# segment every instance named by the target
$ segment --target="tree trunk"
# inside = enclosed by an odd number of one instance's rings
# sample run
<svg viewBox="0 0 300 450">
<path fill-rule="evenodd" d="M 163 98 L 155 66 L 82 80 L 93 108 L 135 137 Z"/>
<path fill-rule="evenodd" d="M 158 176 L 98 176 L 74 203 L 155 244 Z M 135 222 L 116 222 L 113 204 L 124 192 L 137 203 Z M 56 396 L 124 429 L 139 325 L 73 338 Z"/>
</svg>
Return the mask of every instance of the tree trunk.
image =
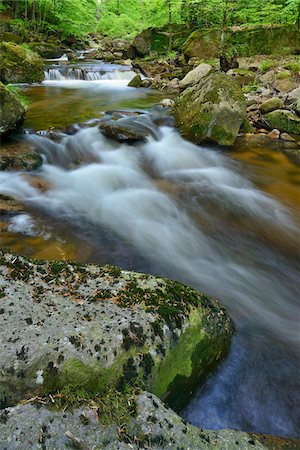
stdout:
<svg viewBox="0 0 300 450">
<path fill-rule="evenodd" d="M 172 9 L 171 0 L 168 0 L 168 16 L 169 34 L 169 40 L 168 51 L 171 52 L 172 48 L 172 37 L 173 39 L 172 32 Z"/>
</svg>

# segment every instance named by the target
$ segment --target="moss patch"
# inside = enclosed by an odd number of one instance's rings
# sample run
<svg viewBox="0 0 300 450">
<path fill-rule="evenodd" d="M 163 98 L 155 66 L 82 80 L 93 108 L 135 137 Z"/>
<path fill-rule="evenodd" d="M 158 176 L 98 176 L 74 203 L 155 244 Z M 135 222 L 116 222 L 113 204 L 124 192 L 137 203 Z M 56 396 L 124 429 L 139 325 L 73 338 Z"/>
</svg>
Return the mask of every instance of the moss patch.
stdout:
<svg viewBox="0 0 300 450">
<path fill-rule="evenodd" d="M 39 55 L 20 45 L 10 42 L 2 42 L 0 45 L 0 80 L 4 83 L 28 83 L 39 82 L 44 79 L 43 62 Z"/>
</svg>

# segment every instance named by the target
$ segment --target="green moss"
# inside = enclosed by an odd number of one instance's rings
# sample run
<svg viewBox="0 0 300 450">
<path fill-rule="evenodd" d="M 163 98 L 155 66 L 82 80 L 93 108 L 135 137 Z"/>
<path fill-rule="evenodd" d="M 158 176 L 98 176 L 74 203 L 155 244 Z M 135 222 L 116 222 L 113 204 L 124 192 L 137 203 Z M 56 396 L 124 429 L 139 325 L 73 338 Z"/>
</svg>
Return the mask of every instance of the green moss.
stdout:
<svg viewBox="0 0 300 450">
<path fill-rule="evenodd" d="M 194 391 L 199 385 L 208 376 L 210 371 L 214 369 L 218 361 L 225 356 L 230 344 L 230 334 L 220 332 L 218 339 L 211 337 L 207 331 L 206 326 L 207 325 L 205 316 L 197 309 L 192 309 L 190 316 L 189 326 L 180 337 L 178 343 L 170 350 L 168 350 L 166 355 L 160 364 L 154 368 L 149 386 L 149 390 L 168 403 L 174 410 L 179 411 L 182 407 L 186 405 Z"/>
<path fill-rule="evenodd" d="M 279 109 L 264 115 L 264 117 L 269 127 L 272 129 L 276 128 L 282 132 L 292 133 L 296 134 L 300 134 L 300 118 L 294 114 L 290 111 L 284 110 Z"/>
<path fill-rule="evenodd" d="M 42 81 L 44 77 L 43 68 L 43 61 L 38 55 L 20 45 L 15 44 L 11 42 L 2 42 L 0 45 L 0 77 L 2 82 L 7 83 L 29 83 Z"/>
<path fill-rule="evenodd" d="M 288 70 L 283 70 L 276 74 L 275 78 L 279 80 L 286 79 L 291 77 L 291 72 Z"/>
<path fill-rule="evenodd" d="M 296 74 L 299 72 L 300 72 L 300 62 L 296 61 L 289 63 L 284 67 L 287 69 Z"/>
</svg>

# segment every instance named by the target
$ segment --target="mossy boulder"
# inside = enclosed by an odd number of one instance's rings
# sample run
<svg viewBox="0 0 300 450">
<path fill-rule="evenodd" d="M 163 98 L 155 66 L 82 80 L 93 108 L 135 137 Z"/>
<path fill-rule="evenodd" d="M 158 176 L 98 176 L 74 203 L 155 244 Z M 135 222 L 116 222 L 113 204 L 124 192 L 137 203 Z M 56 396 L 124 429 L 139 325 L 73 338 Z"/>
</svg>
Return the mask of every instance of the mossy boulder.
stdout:
<svg viewBox="0 0 300 450">
<path fill-rule="evenodd" d="M 30 45 L 31 50 L 37 53 L 43 58 L 47 59 L 51 59 L 60 58 L 63 54 L 67 52 L 68 48 L 59 46 L 57 43 L 53 42 L 32 42 L 28 45 Z"/>
<path fill-rule="evenodd" d="M 300 134 L 300 118 L 291 112 L 291 111 L 280 109 L 273 111 L 264 115 L 264 118 L 266 122 L 271 129 L 277 129 L 283 132 L 295 134 Z"/>
<path fill-rule="evenodd" d="M 232 145 L 237 137 L 240 128 L 246 117 L 246 105 L 243 93 L 240 87 L 229 77 L 225 74 L 219 74 L 211 74 L 203 79 L 198 84 L 187 89 L 179 96 L 175 103 L 174 112 L 175 123 L 180 130 L 182 135 L 189 140 L 198 144 L 206 140 L 214 142 L 223 145 Z"/>
<path fill-rule="evenodd" d="M 131 80 L 128 84 L 129 87 L 141 87 L 142 81 L 141 76 L 138 74 L 136 74 Z"/>
<path fill-rule="evenodd" d="M 134 38 L 133 42 L 133 46 L 138 56 L 145 56 L 145 55 L 150 53 L 151 47 L 151 41 L 153 32 L 154 31 L 150 28 L 143 31 Z"/>
<path fill-rule="evenodd" d="M 235 69 L 230 69 L 226 74 L 233 77 L 236 83 L 240 85 L 240 86 L 244 86 L 254 82 L 255 78 L 255 74 L 252 70 L 242 69 L 237 68 Z"/>
<path fill-rule="evenodd" d="M 21 122 L 25 115 L 25 109 L 17 95 L 10 91 L 0 82 L 0 135 L 6 133 L 11 130 L 14 129 L 17 124 Z"/>
<path fill-rule="evenodd" d="M 265 101 L 261 104 L 259 108 L 262 114 L 265 114 L 275 110 L 278 109 L 282 108 L 283 104 L 283 102 L 280 98 L 276 97 L 274 97 Z"/>
<path fill-rule="evenodd" d="M 34 261 L 6 253 L 0 253 L 0 292 L 1 296 L 0 333 L 0 401 L 3 407 L 31 395 L 64 392 L 73 397 L 86 391 L 90 395 L 99 395 L 111 387 L 122 391 L 129 385 L 142 385 L 154 390 L 160 397 L 179 408 L 188 401 L 190 395 L 217 364 L 227 353 L 233 328 L 231 321 L 225 310 L 214 300 L 180 283 L 156 277 L 124 271 L 112 266 L 80 265 L 67 262 Z"/>
<path fill-rule="evenodd" d="M 262 54 L 267 55 L 273 54 L 280 55 L 296 53 L 300 47 L 300 33 L 296 26 L 267 26 L 262 25 L 258 26 L 248 26 L 228 27 L 225 34 L 226 51 L 231 52 L 235 52 L 241 57 L 245 57 Z M 198 57 L 204 59 L 219 57 L 220 29 L 202 29 L 193 31 L 182 47 L 182 51 L 186 58 Z"/>
<path fill-rule="evenodd" d="M 24 47 L 11 42 L 2 42 L 0 45 L 0 80 L 4 83 L 28 83 L 39 82 L 44 79 L 43 62 L 39 55 Z"/>
</svg>

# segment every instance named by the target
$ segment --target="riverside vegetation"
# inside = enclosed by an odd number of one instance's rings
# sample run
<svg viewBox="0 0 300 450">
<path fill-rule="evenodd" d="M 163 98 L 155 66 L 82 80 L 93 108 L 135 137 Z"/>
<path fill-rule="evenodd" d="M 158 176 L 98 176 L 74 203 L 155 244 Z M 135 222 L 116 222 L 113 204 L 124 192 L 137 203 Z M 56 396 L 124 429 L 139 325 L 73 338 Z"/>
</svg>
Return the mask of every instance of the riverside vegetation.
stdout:
<svg viewBox="0 0 300 450">
<path fill-rule="evenodd" d="M 1 251 L 0 300 L 1 341 L 0 400 L 0 447 L 12 449 L 38 448 L 124 449 L 128 448 L 221 449 L 295 449 L 300 447 L 298 440 L 232 430 L 204 431 L 187 423 L 178 414 L 227 356 L 234 333 L 233 320 L 217 300 L 185 285 L 162 277 L 133 272 L 108 265 L 84 264 L 68 261 L 30 259 L 6 249 Z M 128 85 L 138 90 L 160 91 L 161 102 L 150 118 L 139 110 L 109 111 L 96 120 L 96 132 L 106 145 L 146 146 L 149 139 L 161 139 L 159 126 L 174 123 L 184 138 L 198 145 L 217 145 L 224 151 L 255 146 L 283 152 L 296 165 L 300 159 L 300 5 L 296 0 L 263 2 L 181 0 L 155 1 L 108 0 L 99 2 L 92 0 L 0 1 L 0 87 L 1 103 L 0 132 L 2 139 L 0 154 L 0 172 L 24 176 L 24 197 L 4 185 L 0 206 L 5 216 L 22 213 L 26 194 L 33 188 L 35 199 L 41 192 L 46 202 L 54 178 L 40 179 L 37 170 L 50 161 L 51 150 L 59 166 L 70 171 L 95 160 L 92 150 L 84 156 L 70 147 L 70 159 L 66 163 L 62 136 L 77 134 L 78 129 L 66 129 L 65 124 L 54 129 L 30 130 L 32 140 L 14 143 L 15 136 L 22 136 L 28 101 L 16 84 L 41 83 L 48 70 L 44 60 L 66 59 L 74 70 L 80 70 L 80 62 L 97 61 L 122 65 L 135 71 Z M 50 142 L 44 153 L 35 137 L 40 131 Z M 228 68 L 220 70 L 220 57 L 225 58 Z M 175 223 L 177 212 L 167 210 Z M 131 225 L 126 231 L 129 242 Z M 80 71 L 81 81 L 87 73 Z M 34 199 L 28 206 L 34 208 Z"/>
</svg>

